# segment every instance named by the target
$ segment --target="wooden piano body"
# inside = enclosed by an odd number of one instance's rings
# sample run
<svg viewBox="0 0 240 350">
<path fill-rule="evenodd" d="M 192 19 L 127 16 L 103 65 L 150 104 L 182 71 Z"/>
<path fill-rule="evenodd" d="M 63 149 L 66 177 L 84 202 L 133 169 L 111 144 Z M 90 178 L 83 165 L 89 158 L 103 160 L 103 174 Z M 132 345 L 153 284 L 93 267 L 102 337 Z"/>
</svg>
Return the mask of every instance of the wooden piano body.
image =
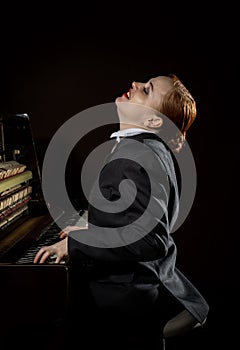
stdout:
<svg viewBox="0 0 240 350">
<path fill-rule="evenodd" d="M 15 348 L 15 345 L 26 348 L 46 348 L 51 339 L 56 346 L 59 340 L 58 348 L 62 346 L 60 329 L 64 329 L 64 325 L 69 299 L 68 291 L 69 283 L 69 267 L 65 264 L 53 264 L 33 265 L 33 259 L 34 255 L 30 256 L 22 262 L 19 260 L 32 245 L 36 246 L 40 235 L 54 224 L 49 214 L 42 194 L 40 173 L 29 116 L 25 114 L 0 115 L 0 169 L 4 168 L 1 173 L 0 184 L 1 202 L 0 219 L 0 334 L 1 343 L 0 347 L 2 350 Z M 25 165 L 25 171 L 7 177 L 5 170 L 11 162 Z M 28 185 L 31 187 L 31 192 L 24 205 L 22 200 L 16 199 L 15 194 L 20 198 L 19 192 Z M 6 199 L 10 202 L 9 196 L 13 202 L 13 198 L 17 201 L 8 206 Z M 22 208 L 22 212 L 16 210 L 15 207 Z M 54 333 L 58 333 L 54 339 Z M 33 337 L 35 345 L 32 344 Z M 49 331 L 51 327 L 51 337 Z"/>
</svg>

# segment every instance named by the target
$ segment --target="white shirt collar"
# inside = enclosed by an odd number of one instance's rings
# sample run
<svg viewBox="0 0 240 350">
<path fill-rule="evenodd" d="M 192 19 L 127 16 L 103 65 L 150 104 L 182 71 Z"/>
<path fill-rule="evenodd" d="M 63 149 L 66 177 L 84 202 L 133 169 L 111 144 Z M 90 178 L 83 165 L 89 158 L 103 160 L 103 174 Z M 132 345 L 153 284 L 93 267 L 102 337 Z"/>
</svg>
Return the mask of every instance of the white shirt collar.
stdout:
<svg viewBox="0 0 240 350">
<path fill-rule="evenodd" d="M 137 135 L 143 133 L 153 133 L 155 134 L 156 132 L 151 131 L 139 128 L 127 128 L 129 129 L 120 130 L 111 134 L 110 137 L 111 138 L 117 137 L 116 138 L 117 142 L 120 142 L 120 138 L 122 137 L 131 136 Z"/>
</svg>

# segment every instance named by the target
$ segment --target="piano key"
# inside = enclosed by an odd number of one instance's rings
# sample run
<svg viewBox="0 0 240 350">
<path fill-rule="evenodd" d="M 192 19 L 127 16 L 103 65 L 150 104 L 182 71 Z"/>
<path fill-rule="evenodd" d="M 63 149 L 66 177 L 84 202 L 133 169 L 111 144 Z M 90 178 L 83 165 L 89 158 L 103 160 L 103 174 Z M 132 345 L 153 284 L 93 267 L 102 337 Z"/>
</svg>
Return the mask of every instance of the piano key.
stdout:
<svg viewBox="0 0 240 350">
<path fill-rule="evenodd" d="M 61 230 L 60 225 L 60 220 L 58 220 L 59 225 L 54 221 L 47 226 L 41 233 L 37 240 L 17 259 L 16 264 L 32 264 L 35 256 L 41 247 L 51 245 L 60 241 L 59 233 Z M 74 214 L 68 217 L 62 217 L 61 222 L 64 222 L 68 226 L 74 226 L 76 222 L 79 222 L 79 216 L 84 220 L 81 222 L 87 224 L 87 211 L 81 210 L 78 214 Z M 55 259 L 49 258 L 46 263 L 53 263 Z"/>
</svg>

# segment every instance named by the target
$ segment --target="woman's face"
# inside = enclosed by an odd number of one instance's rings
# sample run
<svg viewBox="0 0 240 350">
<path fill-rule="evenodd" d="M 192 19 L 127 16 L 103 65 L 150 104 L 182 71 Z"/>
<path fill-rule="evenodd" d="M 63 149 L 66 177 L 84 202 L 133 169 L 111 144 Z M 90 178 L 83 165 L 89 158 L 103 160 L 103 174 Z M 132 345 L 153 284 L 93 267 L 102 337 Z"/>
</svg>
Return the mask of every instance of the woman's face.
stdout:
<svg viewBox="0 0 240 350">
<path fill-rule="evenodd" d="M 133 82 L 132 86 L 126 94 L 126 92 L 120 97 L 115 100 L 118 110 L 119 119 L 121 124 L 127 124 L 139 126 L 143 127 L 145 125 L 147 119 L 151 118 L 154 115 L 161 110 L 162 101 L 165 95 L 173 86 L 172 81 L 170 77 L 163 76 L 159 76 L 149 80 L 147 83 Z"/>
<path fill-rule="evenodd" d="M 132 82 L 132 86 L 126 94 L 126 92 L 120 97 L 116 98 L 115 103 L 125 102 L 139 104 L 141 104 L 159 111 L 162 103 L 163 98 L 168 91 L 172 88 L 173 84 L 171 78 L 164 76 L 161 76 L 150 79 L 147 83 L 136 82 Z"/>
</svg>

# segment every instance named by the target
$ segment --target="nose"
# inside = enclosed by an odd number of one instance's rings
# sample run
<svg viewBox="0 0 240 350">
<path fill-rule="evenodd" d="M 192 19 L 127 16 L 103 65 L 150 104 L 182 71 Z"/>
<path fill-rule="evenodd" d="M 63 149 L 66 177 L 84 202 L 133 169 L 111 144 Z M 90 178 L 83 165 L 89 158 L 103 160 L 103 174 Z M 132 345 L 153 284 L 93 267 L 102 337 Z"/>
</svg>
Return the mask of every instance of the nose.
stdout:
<svg viewBox="0 0 240 350">
<path fill-rule="evenodd" d="M 140 83 L 135 82 L 134 80 L 132 83 L 132 88 L 136 90 L 138 88 L 139 84 Z"/>
</svg>

